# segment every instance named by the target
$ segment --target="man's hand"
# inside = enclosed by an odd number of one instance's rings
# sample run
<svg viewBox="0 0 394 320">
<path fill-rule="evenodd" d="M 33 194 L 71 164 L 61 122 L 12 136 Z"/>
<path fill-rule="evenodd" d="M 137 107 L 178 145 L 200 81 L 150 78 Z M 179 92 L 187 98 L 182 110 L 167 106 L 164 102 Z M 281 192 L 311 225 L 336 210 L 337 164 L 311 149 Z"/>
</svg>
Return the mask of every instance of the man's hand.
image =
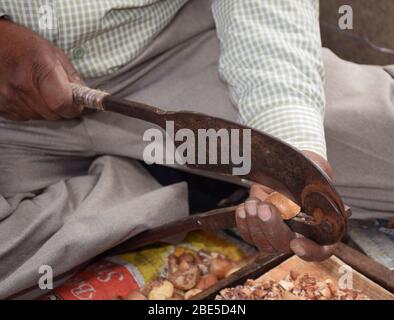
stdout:
<svg viewBox="0 0 394 320">
<path fill-rule="evenodd" d="M 82 83 L 78 74 L 63 52 L 35 33 L 21 26 L 5 20 L 0 20 L 0 116 L 15 121 L 23 121 L 35 119 L 57 120 L 61 118 L 72 118 L 78 116 L 81 111 L 81 107 L 72 104 L 72 94 L 69 82 Z"/>
<path fill-rule="evenodd" d="M 244 240 L 254 245 L 262 251 L 270 253 L 279 252 L 288 252 L 292 251 L 301 258 L 308 261 L 321 261 L 326 259 L 332 255 L 336 245 L 325 246 L 321 246 L 310 240 L 294 233 L 285 223 L 282 219 L 275 206 L 264 202 L 265 199 L 273 190 L 265 186 L 259 185 L 253 185 L 250 192 L 250 196 L 246 201 L 237 208 L 236 216 L 238 229 Z M 328 162 L 318 155 L 312 152 L 306 151 L 302 152 L 307 156 L 324 170 L 331 179 L 332 176 L 332 170 Z"/>
</svg>

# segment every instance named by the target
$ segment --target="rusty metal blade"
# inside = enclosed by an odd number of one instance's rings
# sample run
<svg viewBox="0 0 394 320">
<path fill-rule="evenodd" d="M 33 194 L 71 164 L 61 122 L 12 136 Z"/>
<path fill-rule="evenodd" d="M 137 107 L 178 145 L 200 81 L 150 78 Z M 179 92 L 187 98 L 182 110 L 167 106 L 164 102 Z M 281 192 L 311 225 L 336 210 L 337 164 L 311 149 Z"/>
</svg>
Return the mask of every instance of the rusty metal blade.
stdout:
<svg viewBox="0 0 394 320">
<path fill-rule="evenodd" d="M 346 231 L 347 215 L 342 200 L 327 176 L 318 166 L 300 152 L 288 144 L 262 132 L 240 124 L 203 114 L 185 111 L 175 112 L 167 112 L 161 109 L 141 103 L 120 99 L 89 88 L 78 88 L 79 91 L 74 90 L 74 98 L 76 102 L 102 110 L 119 113 L 131 117 L 140 119 L 155 124 L 165 130 L 167 121 L 173 121 L 176 131 L 187 128 L 197 135 L 199 129 L 229 130 L 236 129 L 240 132 L 239 140 L 243 141 L 243 134 L 249 129 L 251 133 L 251 169 L 249 173 L 239 177 L 254 182 L 263 184 L 275 189 L 279 186 L 283 186 L 290 192 L 294 199 L 302 208 L 305 215 L 289 220 L 288 223 L 292 229 L 322 244 L 332 244 L 340 240 Z M 219 176 L 230 176 L 238 165 L 231 162 L 227 164 L 187 164 L 192 168 L 207 171 Z M 218 160 L 222 152 L 220 143 L 217 147 Z"/>
</svg>

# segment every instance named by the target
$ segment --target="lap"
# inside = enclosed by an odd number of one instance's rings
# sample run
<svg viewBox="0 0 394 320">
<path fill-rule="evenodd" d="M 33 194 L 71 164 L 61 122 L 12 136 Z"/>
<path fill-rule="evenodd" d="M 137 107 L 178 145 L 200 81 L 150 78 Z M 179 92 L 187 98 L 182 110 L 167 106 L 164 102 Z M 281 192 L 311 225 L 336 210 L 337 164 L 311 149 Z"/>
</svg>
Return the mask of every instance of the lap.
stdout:
<svg viewBox="0 0 394 320">
<path fill-rule="evenodd" d="M 55 277 L 61 275 L 91 258 L 142 231 L 185 216 L 188 212 L 187 189 L 185 182 L 163 187 L 151 177 L 137 161 L 108 156 L 96 158 L 90 166 L 86 174 L 59 181 L 53 184 L 37 195 L 25 193 L 22 200 L 17 194 L 6 198 L 9 203 L 17 202 L 13 212 L 0 223 L 0 299 L 14 294 L 25 288 L 36 288 L 39 275 L 38 270 L 41 265 L 51 265 Z M 0 195 L 0 208 L 4 199 Z M 28 298 L 38 294 L 30 292 Z"/>
</svg>

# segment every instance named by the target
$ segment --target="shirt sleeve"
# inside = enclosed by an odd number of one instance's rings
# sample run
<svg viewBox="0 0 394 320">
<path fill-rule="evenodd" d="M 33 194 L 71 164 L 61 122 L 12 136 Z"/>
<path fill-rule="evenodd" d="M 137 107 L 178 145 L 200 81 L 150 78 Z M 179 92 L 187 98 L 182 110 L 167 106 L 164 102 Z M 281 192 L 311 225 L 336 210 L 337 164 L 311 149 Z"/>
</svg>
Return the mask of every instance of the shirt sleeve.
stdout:
<svg viewBox="0 0 394 320">
<path fill-rule="evenodd" d="M 0 8 L 0 19 L 9 19 L 9 15 Z"/>
<path fill-rule="evenodd" d="M 319 25 L 319 0 L 215 0 L 212 7 L 218 35 L 221 43 L 221 55 L 219 63 L 219 72 L 224 81 L 228 83 L 231 99 L 239 109 L 241 121 L 248 125 L 266 132 L 287 142 L 298 149 L 313 151 L 326 158 L 326 146 L 324 132 L 324 112 L 325 106 L 324 85 L 324 71 L 321 52 L 321 43 Z"/>
</svg>

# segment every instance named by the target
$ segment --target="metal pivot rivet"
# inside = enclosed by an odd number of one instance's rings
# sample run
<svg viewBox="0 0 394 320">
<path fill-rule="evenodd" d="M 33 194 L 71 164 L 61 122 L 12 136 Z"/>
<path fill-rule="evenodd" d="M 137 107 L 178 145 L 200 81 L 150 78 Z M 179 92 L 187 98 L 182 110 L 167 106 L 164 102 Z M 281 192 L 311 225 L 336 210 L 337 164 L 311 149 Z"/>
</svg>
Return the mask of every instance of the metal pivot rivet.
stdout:
<svg viewBox="0 0 394 320">
<path fill-rule="evenodd" d="M 327 219 L 326 219 L 321 222 L 321 226 L 322 230 L 326 232 L 327 233 L 331 233 L 333 230 L 333 226 L 331 222 Z"/>
</svg>

